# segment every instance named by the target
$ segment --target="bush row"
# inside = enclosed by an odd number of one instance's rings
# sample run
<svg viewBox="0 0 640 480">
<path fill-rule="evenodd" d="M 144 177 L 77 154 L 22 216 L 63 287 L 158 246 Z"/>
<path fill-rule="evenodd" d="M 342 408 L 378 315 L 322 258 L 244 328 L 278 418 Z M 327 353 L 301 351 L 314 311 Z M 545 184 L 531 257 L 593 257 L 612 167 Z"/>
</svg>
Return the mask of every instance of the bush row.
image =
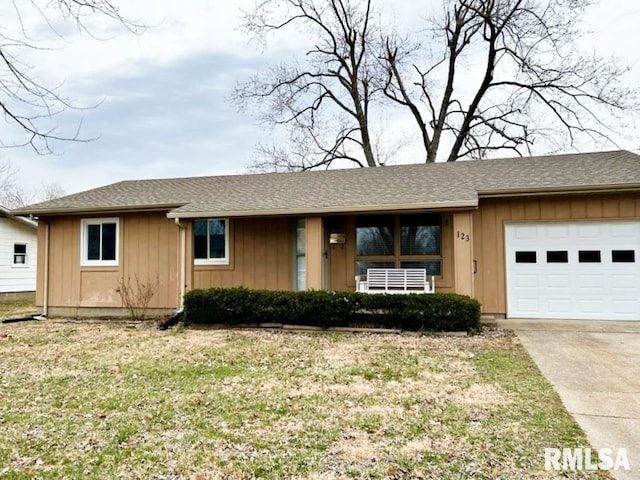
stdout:
<svg viewBox="0 0 640 480">
<path fill-rule="evenodd" d="M 324 327 L 368 327 L 391 328 L 414 331 L 474 331 L 480 329 L 480 306 L 477 301 L 466 296 L 454 294 L 419 294 L 403 295 L 367 294 L 356 292 L 305 291 L 301 292 L 254 290 L 239 288 L 224 289 L 216 288 L 203 290 L 194 290 L 187 293 L 184 299 L 184 321 L 188 324 L 224 324 L 228 325 L 274 323 Z"/>
</svg>

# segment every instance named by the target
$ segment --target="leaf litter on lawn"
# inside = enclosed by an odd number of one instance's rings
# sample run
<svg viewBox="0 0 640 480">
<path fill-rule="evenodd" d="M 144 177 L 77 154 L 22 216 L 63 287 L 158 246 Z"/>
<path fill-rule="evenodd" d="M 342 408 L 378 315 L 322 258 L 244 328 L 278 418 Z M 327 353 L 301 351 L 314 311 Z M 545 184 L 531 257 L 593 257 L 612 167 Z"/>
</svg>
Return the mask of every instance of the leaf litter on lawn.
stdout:
<svg viewBox="0 0 640 480">
<path fill-rule="evenodd" d="M 10 478 L 53 477 L 212 479 L 450 478 L 455 479 L 594 478 L 581 472 L 570 472 L 568 477 L 543 470 L 544 446 L 586 446 L 586 440 L 514 336 L 494 329 L 485 335 L 466 337 L 329 333 L 325 334 L 243 330 L 194 330 L 160 332 L 145 323 L 135 328 L 112 322 L 50 321 L 0 326 L 0 426 L 6 439 L 0 446 L 0 475 Z M 605 473 L 597 473 L 596 478 L 609 478 Z"/>
</svg>

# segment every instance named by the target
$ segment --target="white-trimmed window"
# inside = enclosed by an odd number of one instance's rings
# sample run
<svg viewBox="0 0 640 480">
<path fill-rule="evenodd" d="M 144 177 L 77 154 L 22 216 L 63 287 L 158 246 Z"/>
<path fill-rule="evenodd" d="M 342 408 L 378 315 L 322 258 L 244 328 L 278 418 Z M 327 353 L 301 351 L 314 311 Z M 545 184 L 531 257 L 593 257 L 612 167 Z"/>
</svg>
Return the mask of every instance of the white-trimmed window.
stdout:
<svg viewBox="0 0 640 480">
<path fill-rule="evenodd" d="M 99 218 L 97 219 L 83 219 L 81 223 L 81 266 L 118 266 L 119 236 L 119 218 Z"/>
<path fill-rule="evenodd" d="M 193 221 L 194 241 L 194 261 L 196 265 L 229 265 L 229 238 L 228 219 L 216 219 L 197 219 Z"/>
<path fill-rule="evenodd" d="M 28 266 L 27 259 L 27 243 L 14 243 L 13 250 L 13 266 Z"/>
</svg>

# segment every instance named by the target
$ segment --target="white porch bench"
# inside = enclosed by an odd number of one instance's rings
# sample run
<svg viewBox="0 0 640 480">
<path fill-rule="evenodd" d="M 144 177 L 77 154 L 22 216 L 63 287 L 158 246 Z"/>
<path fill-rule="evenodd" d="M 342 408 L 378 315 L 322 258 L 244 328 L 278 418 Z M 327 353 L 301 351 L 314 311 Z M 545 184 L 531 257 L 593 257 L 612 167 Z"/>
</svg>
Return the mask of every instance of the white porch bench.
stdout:
<svg viewBox="0 0 640 480">
<path fill-rule="evenodd" d="M 433 276 L 428 282 L 425 269 L 406 268 L 394 268 L 390 269 L 384 268 L 372 268 L 367 270 L 366 281 L 361 274 L 356 277 L 356 291 L 366 293 L 408 294 L 411 293 L 426 293 L 430 294 L 435 292 L 435 280 Z"/>
</svg>

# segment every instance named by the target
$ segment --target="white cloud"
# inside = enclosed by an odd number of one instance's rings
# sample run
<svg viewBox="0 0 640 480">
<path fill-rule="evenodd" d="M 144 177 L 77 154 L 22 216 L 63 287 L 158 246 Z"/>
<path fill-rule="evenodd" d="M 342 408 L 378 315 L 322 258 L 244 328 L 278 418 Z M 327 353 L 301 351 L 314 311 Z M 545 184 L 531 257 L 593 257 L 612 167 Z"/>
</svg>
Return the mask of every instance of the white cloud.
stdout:
<svg viewBox="0 0 640 480">
<path fill-rule="evenodd" d="M 81 137 L 98 139 L 88 143 L 66 143 L 57 146 L 60 155 L 44 156 L 32 155 L 29 150 L 13 150 L 14 158 L 20 158 L 22 182 L 37 185 L 43 181 L 53 180 L 62 184 L 68 192 L 130 178 L 165 177 L 210 174 L 220 171 L 237 173 L 243 170 L 251 157 L 254 141 L 260 134 L 260 130 L 250 117 L 238 113 L 226 100 L 239 73 L 251 68 L 254 63 L 231 56 L 208 53 L 182 58 L 166 65 L 144 65 L 141 69 L 124 74 L 101 77 L 101 81 L 75 81 L 72 86 L 79 95 L 89 98 L 98 96 L 103 91 L 110 92 L 105 101 L 97 109 L 81 112 L 70 111 L 56 118 L 61 130 L 69 132 L 82 120 L 84 125 Z"/>
<path fill-rule="evenodd" d="M 57 3 L 43 0 L 35 0 L 36 4 L 43 5 L 41 14 L 26 1 L 20 8 L 21 19 L 27 35 L 37 44 L 49 48 L 45 50 L 27 52 L 24 60 L 37 66 L 36 72 L 43 72 L 52 80 L 67 80 L 75 77 L 136 70 L 140 63 L 168 64 L 186 55 L 195 55 L 205 52 L 216 52 L 250 58 L 260 53 L 260 48 L 249 43 L 247 37 L 240 29 L 242 10 L 249 10 L 253 4 L 253 0 L 239 0 L 229 3 L 206 0 L 191 0 L 187 2 L 140 0 L 128 0 L 122 3 L 121 13 L 125 17 L 148 26 L 142 35 L 135 35 L 127 32 L 125 28 L 112 20 L 104 17 L 87 17 L 86 21 L 92 34 L 77 29 L 68 23 L 61 22 L 60 15 L 51 5 Z M 13 26 L 13 35 L 21 35 L 17 14 L 9 1 L 0 6 L 0 18 L 5 18 L 6 25 Z M 291 44 L 273 43 L 271 49 L 287 49 Z"/>
</svg>

